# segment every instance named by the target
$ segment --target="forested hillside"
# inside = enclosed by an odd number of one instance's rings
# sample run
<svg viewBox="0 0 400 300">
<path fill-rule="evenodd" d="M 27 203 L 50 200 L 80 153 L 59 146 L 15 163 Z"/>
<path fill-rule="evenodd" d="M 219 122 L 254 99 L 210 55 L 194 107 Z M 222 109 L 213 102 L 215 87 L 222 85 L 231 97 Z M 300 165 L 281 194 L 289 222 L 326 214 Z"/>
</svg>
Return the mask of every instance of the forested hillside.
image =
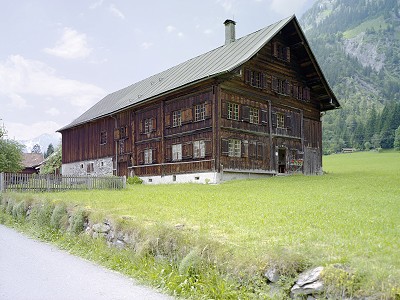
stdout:
<svg viewBox="0 0 400 300">
<path fill-rule="evenodd" d="M 305 13 L 300 21 L 314 53 L 330 84 L 341 104 L 342 109 L 327 113 L 323 118 L 323 135 L 324 153 L 330 153 L 339 151 L 344 147 L 353 147 L 358 149 L 383 148 L 392 148 L 394 143 L 395 131 L 400 125 L 400 0 L 318 0 L 309 11 Z"/>
</svg>

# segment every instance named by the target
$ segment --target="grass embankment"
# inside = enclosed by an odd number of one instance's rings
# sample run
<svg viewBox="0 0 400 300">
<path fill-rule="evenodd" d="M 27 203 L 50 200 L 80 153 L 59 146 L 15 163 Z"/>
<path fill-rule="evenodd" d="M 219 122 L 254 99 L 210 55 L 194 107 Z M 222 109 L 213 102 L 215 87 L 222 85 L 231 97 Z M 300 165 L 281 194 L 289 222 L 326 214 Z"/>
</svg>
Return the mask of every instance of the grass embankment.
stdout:
<svg viewBox="0 0 400 300">
<path fill-rule="evenodd" d="M 125 228 L 139 227 L 158 236 L 160 228 L 173 228 L 177 224 L 184 225 L 182 232 L 193 247 L 198 243 L 202 247 L 212 240 L 214 264 L 241 277 L 259 276 L 263 267 L 273 264 L 289 274 L 295 269 L 299 271 L 308 266 L 341 264 L 353 270 L 357 277 L 357 287 L 348 288 L 360 295 L 378 295 L 384 298 L 391 298 L 400 292 L 400 218 L 400 154 L 392 152 L 386 153 L 375 153 L 371 152 L 335 155 L 324 157 L 324 170 L 328 173 L 323 176 L 302 176 L 276 177 L 258 180 L 233 181 L 218 185 L 184 185 L 136 186 L 124 191 L 106 191 L 72 192 L 31 196 L 45 198 L 54 203 L 63 202 L 85 207 L 93 219 L 101 220 L 107 217 Z M 337 287 L 345 290 L 349 287 Z M 344 284 L 355 284 L 349 281 Z"/>
</svg>

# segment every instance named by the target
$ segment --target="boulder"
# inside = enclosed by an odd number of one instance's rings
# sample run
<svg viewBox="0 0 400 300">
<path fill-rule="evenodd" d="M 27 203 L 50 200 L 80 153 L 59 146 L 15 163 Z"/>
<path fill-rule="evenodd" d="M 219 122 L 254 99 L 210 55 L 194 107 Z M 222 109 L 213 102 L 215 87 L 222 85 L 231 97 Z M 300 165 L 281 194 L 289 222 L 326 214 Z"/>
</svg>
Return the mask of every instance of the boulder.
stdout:
<svg viewBox="0 0 400 300">
<path fill-rule="evenodd" d="M 323 270 L 323 267 L 318 267 L 304 272 L 299 275 L 298 279 L 294 285 L 291 290 L 291 297 L 293 298 L 299 295 L 311 295 L 318 294 L 324 291 L 324 287 L 323 282 L 321 278 L 321 274 Z"/>
<path fill-rule="evenodd" d="M 97 232 L 98 233 L 107 233 L 109 232 L 111 228 L 110 225 L 109 225 L 105 223 L 97 223 L 92 226 L 93 231 Z"/>
<path fill-rule="evenodd" d="M 276 283 L 279 279 L 280 278 L 280 274 L 278 270 L 274 267 L 273 268 L 269 268 L 265 273 L 264 275 L 268 280 L 269 282 Z"/>
</svg>

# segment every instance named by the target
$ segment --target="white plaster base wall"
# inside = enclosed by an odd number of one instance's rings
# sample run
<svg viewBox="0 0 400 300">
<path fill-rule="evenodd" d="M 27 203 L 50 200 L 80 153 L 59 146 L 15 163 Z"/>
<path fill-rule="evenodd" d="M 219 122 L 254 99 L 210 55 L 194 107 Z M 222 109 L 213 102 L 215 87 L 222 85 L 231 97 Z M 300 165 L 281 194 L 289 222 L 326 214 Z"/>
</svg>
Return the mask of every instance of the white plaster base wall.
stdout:
<svg viewBox="0 0 400 300">
<path fill-rule="evenodd" d="M 85 176 L 89 175 L 98 176 L 109 176 L 113 175 L 113 157 L 106 157 L 100 159 L 94 160 L 82 161 L 73 163 L 63 164 L 62 167 L 62 175 L 73 176 Z M 93 172 L 87 173 L 89 163 L 90 164 L 93 164 Z"/>
<path fill-rule="evenodd" d="M 204 172 L 206 173 L 201 173 L 179 174 L 175 175 L 153 176 L 141 176 L 140 178 L 142 179 L 144 184 L 166 184 L 183 183 L 187 183 L 214 184 L 220 182 L 220 174 L 216 172 Z"/>
<path fill-rule="evenodd" d="M 264 178 L 270 176 L 277 175 L 273 172 L 254 173 L 248 172 L 236 172 L 238 171 L 233 172 L 225 171 L 221 173 L 215 172 L 194 173 L 184 174 L 170 175 L 158 176 L 142 176 L 140 177 L 143 181 L 144 184 L 163 184 L 186 183 L 215 184 L 219 183 L 223 181 L 235 180 L 244 179 L 249 179 Z"/>
</svg>

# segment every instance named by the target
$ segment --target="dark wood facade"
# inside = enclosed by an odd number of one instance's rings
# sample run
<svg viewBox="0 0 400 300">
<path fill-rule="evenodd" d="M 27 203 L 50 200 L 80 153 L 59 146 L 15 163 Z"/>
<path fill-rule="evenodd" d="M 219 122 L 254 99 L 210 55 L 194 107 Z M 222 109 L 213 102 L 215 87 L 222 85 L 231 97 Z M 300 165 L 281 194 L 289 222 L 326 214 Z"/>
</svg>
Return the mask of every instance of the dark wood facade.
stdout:
<svg viewBox="0 0 400 300">
<path fill-rule="evenodd" d="M 250 172 L 260 174 L 272 174 L 302 172 L 308 174 L 321 172 L 322 146 L 321 106 L 320 99 L 321 86 L 313 84 L 319 76 L 310 66 L 313 58 L 305 47 L 299 47 L 300 39 L 298 29 L 294 24 L 290 23 L 276 35 L 248 61 L 228 74 L 220 75 L 187 87 L 182 87 L 163 95 L 114 113 L 62 131 L 63 164 L 99 159 L 103 157 L 113 157 L 115 175 L 159 176 L 203 172 Z"/>
</svg>

